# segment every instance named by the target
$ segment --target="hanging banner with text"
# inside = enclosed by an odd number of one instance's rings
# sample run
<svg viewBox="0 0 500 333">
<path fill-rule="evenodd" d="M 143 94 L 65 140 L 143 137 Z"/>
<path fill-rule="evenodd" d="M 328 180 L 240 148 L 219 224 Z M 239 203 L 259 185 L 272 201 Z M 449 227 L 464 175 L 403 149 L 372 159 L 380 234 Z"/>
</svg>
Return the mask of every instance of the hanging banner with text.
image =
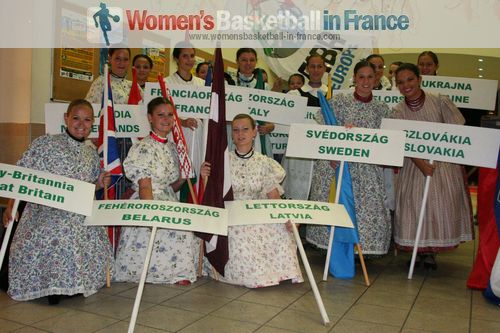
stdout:
<svg viewBox="0 0 500 333">
<path fill-rule="evenodd" d="M 307 224 L 327 225 L 352 228 L 353 226 L 349 216 L 343 205 L 339 204 L 299 200 L 265 200 L 246 200 L 226 201 L 225 206 L 229 214 L 229 225 L 249 225 L 260 224 L 285 223 L 288 221 Z"/>
<path fill-rule="evenodd" d="M 175 202 L 152 200 L 114 200 L 112 201 L 94 201 L 93 206 L 93 214 L 85 220 L 85 224 L 90 225 L 101 225 L 110 226 L 114 225 L 125 226 L 137 226 L 154 227 L 190 231 L 195 231 L 223 235 L 227 235 L 228 215 L 227 211 L 224 209 L 206 206 Z"/>
<path fill-rule="evenodd" d="M 287 157 L 297 157 L 313 159 L 334 160 L 394 166 L 403 166 L 404 150 L 405 135 L 403 131 L 359 128 L 358 127 L 348 128 L 341 126 L 316 125 L 306 124 L 292 124 L 290 128 L 288 144 L 286 154 Z"/>
<path fill-rule="evenodd" d="M 500 145 L 500 130 L 487 128 L 430 122 L 393 119 L 384 118 L 382 122 L 381 128 L 395 130 L 404 130 L 406 133 L 405 156 L 469 165 L 491 168 L 495 168 L 497 163 L 497 158 Z"/>
<path fill-rule="evenodd" d="M 149 134 L 151 127 L 148 121 L 145 106 L 141 105 L 114 104 L 114 110 L 116 129 L 116 137 L 121 138 L 130 138 L 145 137 Z M 64 115 L 69 104 L 67 103 L 45 103 L 45 128 L 47 134 L 58 134 L 63 133 L 66 129 L 64 121 Z M 94 121 L 89 138 L 98 138 L 100 116 L 100 110 L 101 106 L 98 104 L 92 104 L 94 112 Z"/>
<path fill-rule="evenodd" d="M 92 214 L 92 207 L 95 189 L 95 185 L 74 179 L 45 172 L 7 164 L 0 163 L 0 197 L 11 198 L 34 203 L 88 216 Z"/>
<path fill-rule="evenodd" d="M 226 95 L 226 107 L 227 119 L 231 119 L 239 113 L 243 113 L 248 114 L 256 120 L 288 125 L 297 122 L 303 122 L 307 101 L 305 97 L 286 94 L 263 90 L 258 90 L 242 87 L 226 85 L 225 89 Z M 172 85 L 168 86 L 180 117 L 187 117 L 205 119 L 209 118 L 211 87 L 188 85 Z M 158 83 L 147 83 L 144 96 L 146 105 L 151 99 L 162 95 Z"/>
</svg>

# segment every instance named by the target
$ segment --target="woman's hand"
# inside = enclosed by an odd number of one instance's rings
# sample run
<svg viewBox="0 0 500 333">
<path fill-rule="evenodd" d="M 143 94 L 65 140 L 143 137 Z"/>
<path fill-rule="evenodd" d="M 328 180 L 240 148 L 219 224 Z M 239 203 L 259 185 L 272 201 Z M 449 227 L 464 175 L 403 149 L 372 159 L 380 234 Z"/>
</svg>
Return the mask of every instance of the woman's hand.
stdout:
<svg viewBox="0 0 500 333">
<path fill-rule="evenodd" d="M 340 161 L 332 160 L 331 160 L 329 164 L 330 164 L 331 168 L 335 169 L 340 165 Z"/>
<path fill-rule="evenodd" d="M 293 232 L 293 224 L 292 226 L 293 222 L 290 220 L 289 219 L 286 223 L 286 227 L 289 232 Z M 296 228 L 298 229 L 300 226 L 300 224 L 295 224 Z"/>
<path fill-rule="evenodd" d="M 186 180 L 186 179 L 179 177 L 178 180 L 170 184 L 170 185 L 174 191 L 175 192 L 179 191 L 182 186 Z"/>
<path fill-rule="evenodd" d="M 7 227 L 10 222 L 10 221 L 15 220 L 16 222 L 19 218 L 19 214 L 16 210 L 16 214 L 14 219 L 12 216 L 12 209 L 14 204 L 14 200 L 10 199 L 12 200 L 9 200 L 7 207 L 3 214 L 2 221 L 4 227 Z"/>
<path fill-rule="evenodd" d="M 262 125 L 260 125 L 259 124 L 258 129 L 259 134 L 264 135 L 271 133 L 274 130 L 275 126 L 273 123 L 266 122 Z"/>
<path fill-rule="evenodd" d="M 108 171 L 104 171 L 106 172 L 102 172 L 99 176 L 96 185 L 96 191 L 105 187 L 109 187 L 111 183 L 111 173 Z"/>
<path fill-rule="evenodd" d="M 184 127 L 191 128 L 189 129 L 194 130 L 198 127 L 198 123 L 196 119 L 192 118 L 181 119 L 181 125 Z"/>
<path fill-rule="evenodd" d="M 205 162 L 202 163 L 200 171 L 200 174 L 203 180 L 206 181 L 206 179 L 210 176 L 211 170 L 211 165 L 210 163 L 205 161 Z"/>
<path fill-rule="evenodd" d="M 433 173 L 436 168 L 436 166 L 435 164 L 431 164 L 427 161 L 423 159 L 413 158 L 412 159 L 412 160 L 414 163 L 419 169 L 423 174 L 425 176 L 433 176 Z"/>
</svg>

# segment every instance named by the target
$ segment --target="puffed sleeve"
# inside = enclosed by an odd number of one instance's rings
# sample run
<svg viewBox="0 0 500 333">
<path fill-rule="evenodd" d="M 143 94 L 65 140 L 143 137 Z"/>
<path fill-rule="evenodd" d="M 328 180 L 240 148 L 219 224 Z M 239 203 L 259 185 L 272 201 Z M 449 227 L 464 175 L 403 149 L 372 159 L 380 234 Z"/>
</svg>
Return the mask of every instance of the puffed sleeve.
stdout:
<svg viewBox="0 0 500 333">
<path fill-rule="evenodd" d="M 137 144 L 132 146 L 123 164 L 126 177 L 131 181 L 137 185 L 140 179 L 149 178 L 153 178 L 154 166 L 153 168 L 154 158 L 154 152 L 149 145 L 144 143 L 146 142 L 142 141 Z"/>
<path fill-rule="evenodd" d="M 279 163 L 272 159 L 265 156 L 263 156 L 264 158 L 262 163 L 263 181 L 262 187 L 265 194 L 269 193 L 275 189 L 277 189 L 280 195 L 284 194 L 284 190 L 280 184 L 281 184 L 286 174 L 284 170 Z"/>
<path fill-rule="evenodd" d="M 101 75 L 95 80 L 94 80 L 85 98 L 85 99 L 91 103 L 101 103 L 103 92 L 103 80 L 104 80 L 102 75 Z"/>
<path fill-rule="evenodd" d="M 397 119 L 403 119 L 403 108 L 402 103 L 405 103 L 403 102 L 399 103 L 397 105 L 393 107 L 392 112 L 390 116 L 390 118 Z"/>
<path fill-rule="evenodd" d="M 16 164 L 18 166 L 29 168 L 42 171 L 46 171 L 45 166 L 45 160 L 44 155 L 52 148 L 50 143 L 51 139 L 49 135 L 44 135 L 39 137 L 32 142 L 28 148 L 23 154 Z"/>
<path fill-rule="evenodd" d="M 440 104 L 440 108 L 444 123 L 462 125 L 466 122 L 459 110 L 449 98 L 448 96 L 443 95 L 439 95 Z"/>
</svg>

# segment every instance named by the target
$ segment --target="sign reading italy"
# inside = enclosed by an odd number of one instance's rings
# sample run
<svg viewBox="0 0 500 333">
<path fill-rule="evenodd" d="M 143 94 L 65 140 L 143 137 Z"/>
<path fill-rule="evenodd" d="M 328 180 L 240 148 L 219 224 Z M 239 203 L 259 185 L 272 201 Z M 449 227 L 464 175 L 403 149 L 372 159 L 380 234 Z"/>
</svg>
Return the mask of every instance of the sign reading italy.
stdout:
<svg viewBox="0 0 500 333">
<path fill-rule="evenodd" d="M 145 106 L 141 105 L 114 104 L 114 112 L 116 128 L 116 137 L 121 138 L 131 138 L 144 137 L 148 135 L 151 128 L 147 118 Z M 45 103 L 45 126 L 47 134 L 59 134 L 65 132 L 66 128 L 64 121 L 64 115 L 68 107 L 68 103 Z M 100 104 L 92 104 L 94 112 L 94 121 L 89 138 L 98 138 L 100 116 Z"/>
<path fill-rule="evenodd" d="M 348 128 L 341 126 L 335 126 L 304 124 L 292 124 L 290 128 L 288 145 L 287 146 L 286 156 L 314 159 L 347 161 L 374 164 L 397 166 L 402 166 L 404 155 L 404 143 L 405 137 L 403 131 L 372 129 L 352 127 L 354 128 Z"/>
<path fill-rule="evenodd" d="M 154 200 L 114 200 L 112 201 L 94 201 L 93 207 L 94 207 L 92 216 L 88 217 L 85 223 L 88 225 L 100 225 L 143 226 L 164 228 L 180 230 L 204 232 L 223 235 L 227 235 L 228 214 L 225 209 L 217 208 L 206 206 L 175 202 Z"/>
<path fill-rule="evenodd" d="M 41 171 L 0 163 L 0 197 L 16 199 L 43 205 L 88 216 L 92 214 L 92 205 L 94 197 L 95 185 L 85 182 Z"/>
<path fill-rule="evenodd" d="M 308 224 L 330 225 L 353 228 L 353 226 L 349 216 L 343 205 L 338 204 L 300 200 L 245 200 L 229 201 L 225 202 L 225 206 L 229 213 L 229 217 L 230 225 L 268 224 L 275 223 L 298 222 Z"/>
<path fill-rule="evenodd" d="M 500 145 L 500 130 L 495 129 L 430 122 L 390 119 L 383 119 L 381 128 L 396 130 L 404 130 L 406 133 L 405 156 L 462 164 L 492 168 L 496 167 L 498 154 Z"/>
</svg>

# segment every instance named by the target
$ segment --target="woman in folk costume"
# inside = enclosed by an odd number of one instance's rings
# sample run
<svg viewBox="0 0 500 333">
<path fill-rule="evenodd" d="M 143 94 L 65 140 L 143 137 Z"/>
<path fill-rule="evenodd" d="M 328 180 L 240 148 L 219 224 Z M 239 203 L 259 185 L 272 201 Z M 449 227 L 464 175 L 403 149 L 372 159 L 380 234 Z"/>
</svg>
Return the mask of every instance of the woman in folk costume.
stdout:
<svg viewBox="0 0 500 333">
<path fill-rule="evenodd" d="M 285 280 L 292 280 L 292 282 L 302 282 L 303 280 L 296 252 L 297 248 L 292 234 L 289 229 L 292 225 L 282 224 L 260 224 L 256 225 L 228 226 L 229 259 L 225 267 L 224 274 L 220 281 L 224 282 L 254 288 L 276 285 Z M 230 161 L 231 183 L 235 200 L 268 199 L 279 199 L 283 191 L 280 184 L 285 175 L 284 171 L 276 161 L 254 150 L 254 141 L 258 133 L 255 120 L 246 114 L 239 114 L 232 120 L 232 139 L 236 149 L 230 153 Z M 209 177 L 210 169 L 204 168 L 202 172 L 202 177 Z"/>
<path fill-rule="evenodd" d="M 362 163 L 348 163 L 351 175 L 360 243 L 365 254 L 370 255 L 382 255 L 388 252 L 391 236 L 391 223 L 389 211 L 385 204 L 386 197 L 382 167 L 377 165 Z M 382 119 L 389 116 L 391 112 L 386 104 L 373 99 L 372 91 L 375 80 L 375 70 L 372 64 L 365 60 L 357 63 L 354 69 L 354 76 L 355 88 L 353 93 L 334 95 L 329 102 L 335 114 L 339 125 L 369 128 L 380 128 Z M 328 201 L 331 183 L 335 176 L 335 170 L 339 163 L 319 159 L 315 164 L 311 189 L 310 199 L 316 201 Z M 321 248 L 326 249 L 328 245 L 329 233 L 326 227 L 314 226 L 307 226 L 307 241 Z M 316 118 L 320 123 L 324 123 L 322 115 L 318 114 Z"/>
<path fill-rule="evenodd" d="M 127 176 L 133 183 L 134 194 L 131 199 L 178 201 L 176 193 L 185 180 L 180 177 L 179 161 L 176 148 L 173 142 L 167 140 L 167 136 L 172 130 L 174 121 L 173 106 L 170 102 L 158 96 L 148 104 L 148 119 L 151 124 L 151 131 L 149 135 L 132 147 L 123 165 Z M 146 282 L 155 283 L 170 283 L 188 284 L 196 280 L 195 264 L 194 259 L 198 249 L 193 233 L 185 231 L 161 229 L 156 234 Z M 151 227 L 128 227 L 122 229 L 116 260 L 116 281 L 125 282 L 138 282 L 141 275 L 151 232 Z"/>
<path fill-rule="evenodd" d="M 437 269 L 435 258 L 437 253 L 453 249 L 457 247 L 459 243 L 473 239 L 473 234 L 470 202 L 465 185 L 460 165 L 443 162 L 437 162 L 431 163 L 427 160 L 415 158 L 405 158 L 403 166 L 399 175 L 399 181 L 396 190 L 396 205 L 394 239 L 398 248 L 404 251 L 409 251 L 413 250 L 426 177 L 431 176 L 421 238 L 419 244 L 416 266 L 423 261 L 426 268 Z M 430 94 L 425 92 L 420 88 L 421 78 L 418 67 L 413 64 L 403 64 L 396 70 L 396 80 L 399 90 L 406 99 L 394 108 L 394 117 L 400 119 L 435 122 L 462 125 L 465 121 L 460 112 L 447 96 Z"/>
</svg>

